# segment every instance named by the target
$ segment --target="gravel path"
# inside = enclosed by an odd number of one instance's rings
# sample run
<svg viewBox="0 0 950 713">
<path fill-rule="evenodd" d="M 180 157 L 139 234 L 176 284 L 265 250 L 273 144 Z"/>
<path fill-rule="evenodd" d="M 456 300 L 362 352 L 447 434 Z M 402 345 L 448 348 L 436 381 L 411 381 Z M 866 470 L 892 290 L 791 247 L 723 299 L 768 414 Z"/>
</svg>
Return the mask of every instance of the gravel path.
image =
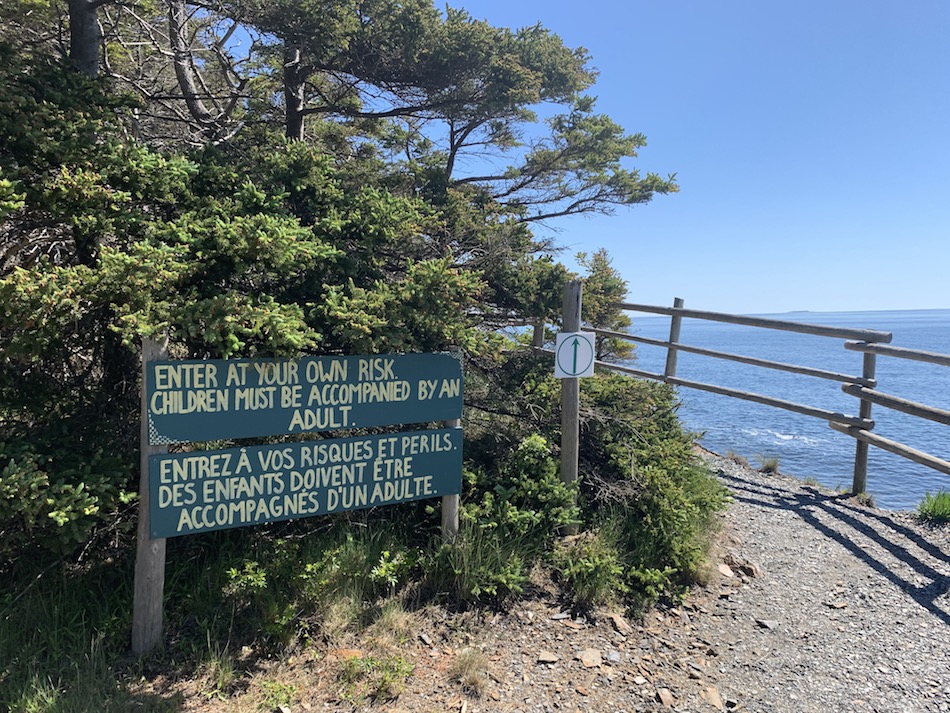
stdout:
<svg viewBox="0 0 950 713">
<path fill-rule="evenodd" d="M 724 518 L 723 535 L 709 582 L 676 608 L 655 610 L 629 628 L 605 611 L 594 621 L 570 618 L 553 600 L 542 597 L 517 603 L 511 612 L 497 614 L 466 628 L 472 633 L 470 644 L 484 651 L 490 662 L 490 678 L 480 699 L 466 696 L 420 666 L 407 690 L 388 711 L 536 712 L 739 711 L 770 713 L 912 713 L 950 710 L 950 527 L 927 527 L 909 513 L 882 511 L 860 506 L 848 498 L 781 475 L 766 475 L 708 452 L 704 456 L 735 498 Z M 460 649 L 436 645 L 430 653 L 434 669 L 446 669 Z M 440 622 L 430 622 L 434 639 Z"/>
<path fill-rule="evenodd" d="M 716 643 L 720 651 L 712 675 L 725 695 L 739 701 L 747 711 L 950 711 L 950 529 L 923 526 L 912 514 L 874 510 L 855 504 L 851 499 L 780 476 L 766 476 L 718 456 L 706 456 L 735 497 L 727 517 L 727 559 L 746 559 L 759 571 L 737 587 L 725 575 L 719 583 L 727 585 L 684 632 Z M 700 709 L 694 701 L 683 710 Z"/>
</svg>

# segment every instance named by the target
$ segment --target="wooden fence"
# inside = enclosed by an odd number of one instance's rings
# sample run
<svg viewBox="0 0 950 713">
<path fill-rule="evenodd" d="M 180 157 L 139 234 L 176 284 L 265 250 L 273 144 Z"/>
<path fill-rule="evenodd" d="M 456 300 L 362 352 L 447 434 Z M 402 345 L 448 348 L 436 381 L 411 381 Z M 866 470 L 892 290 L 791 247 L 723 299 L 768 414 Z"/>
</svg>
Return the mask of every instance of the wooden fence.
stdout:
<svg viewBox="0 0 950 713">
<path fill-rule="evenodd" d="M 889 346 L 892 333 L 873 330 L 836 327 L 722 313 L 685 309 L 682 300 L 677 298 L 672 307 L 625 303 L 617 304 L 622 310 L 671 316 L 669 340 L 659 340 L 604 329 L 584 328 L 598 335 L 666 348 L 667 356 L 664 373 L 653 373 L 630 367 L 597 361 L 597 366 L 643 378 L 656 380 L 682 387 L 696 389 L 766 405 L 825 420 L 831 428 L 856 439 L 852 493 L 857 494 L 866 492 L 868 454 L 868 446 L 873 445 L 950 475 L 950 462 L 873 433 L 874 423 L 870 416 L 873 404 L 950 426 L 950 411 L 929 406 L 878 391 L 875 375 L 877 356 L 895 357 L 950 367 L 950 355 Z M 861 374 L 848 374 L 757 358 L 688 345 L 681 341 L 682 318 L 721 322 L 764 329 L 785 331 L 845 340 L 844 348 L 864 354 Z M 857 414 L 851 415 L 759 394 L 678 377 L 676 373 L 678 352 L 684 352 L 838 382 L 845 393 L 858 398 Z"/>
</svg>

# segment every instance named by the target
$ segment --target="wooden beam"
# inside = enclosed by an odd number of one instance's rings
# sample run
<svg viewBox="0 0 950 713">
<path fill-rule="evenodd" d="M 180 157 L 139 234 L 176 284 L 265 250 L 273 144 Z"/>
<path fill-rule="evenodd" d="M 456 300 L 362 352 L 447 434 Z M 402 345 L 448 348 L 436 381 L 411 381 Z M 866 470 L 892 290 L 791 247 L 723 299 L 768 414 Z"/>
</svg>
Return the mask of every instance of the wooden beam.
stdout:
<svg viewBox="0 0 950 713">
<path fill-rule="evenodd" d="M 859 427 L 870 428 L 874 425 L 873 421 L 796 403 L 763 395 L 675 377 L 668 377 L 614 364 L 598 361 L 594 365 L 604 368 L 630 374 L 638 377 L 652 379 L 679 386 L 696 389 L 762 404 L 829 421 L 833 421 Z"/>
<path fill-rule="evenodd" d="M 934 407 L 927 406 L 916 402 L 853 384 L 845 384 L 841 388 L 847 394 L 866 400 L 884 407 L 899 411 L 918 417 L 944 424 L 950 426 L 950 411 Z"/>
<path fill-rule="evenodd" d="M 890 356 L 950 367 L 950 355 L 940 353 L 879 344 L 873 344 L 862 341 L 847 341 L 844 345 L 847 350 Z"/>
<path fill-rule="evenodd" d="M 748 316 L 735 315 L 724 313 L 626 303 L 616 303 L 617 307 L 626 310 L 666 315 L 678 315 L 682 317 L 736 324 L 748 326 L 803 333 L 820 336 L 885 343 L 890 342 L 893 336 L 891 333 L 874 330 L 835 327 Z"/>
<path fill-rule="evenodd" d="M 867 430 L 848 426 L 839 423 L 829 422 L 831 428 L 866 443 L 873 445 L 921 464 L 950 476 L 950 462 L 941 459 L 929 454 L 910 447 L 893 440 L 874 434 Z"/>
<path fill-rule="evenodd" d="M 845 383 L 854 383 L 869 386 L 877 385 L 875 380 L 868 382 L 861 376 L 844 374 L 810 367 L 806 367 L 714 350 L 676 343 L 676 350 L 766 368 L 820 378 Z M 621 338 L 626 338 L 632 341 L 649 345 L 668 348 L 672 346 L 671 342 L 642 337 L 637 337 L 619 332 L 594 328 L 588 328 L 599 335 Z"/>
<path fill-rule="evenodd" d="M 667 355 L 664 372 L 665 376 L 676 376 L 678 357 L 678 345 L 680 338 L 682 319 L 679 315 L 674 314 L 671 318 L 669 342 L 667 349 Z M 684 304 L 684 300 L 678 297 L 674 299 L 674 308 L 682 308 Z"/>
</svg>

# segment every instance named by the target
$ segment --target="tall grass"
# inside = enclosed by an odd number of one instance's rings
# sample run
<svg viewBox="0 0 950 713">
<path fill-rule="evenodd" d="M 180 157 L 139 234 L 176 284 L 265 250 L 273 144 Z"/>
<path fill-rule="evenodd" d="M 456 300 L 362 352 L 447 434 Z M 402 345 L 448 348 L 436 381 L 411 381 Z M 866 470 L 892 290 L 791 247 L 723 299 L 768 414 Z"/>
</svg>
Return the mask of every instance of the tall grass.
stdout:
<svg viewBox="0 0 950 713">
<path fill-rule="evenodd" d="M 137 665 L 126 656 L 131 622 L 131 570 L 122 563 L 105 564 L 78 572 L 62 562 L 45 569 L 21 567 L 6 578 L 0 597 L 0 709 L 28 713 L 43 711 L 62 713 L 99 711 L 119 713 L 143 706 L 152 711 L 179 710 L 179 702 L 159 695 L 142 696 L 130 694 L 124 681 L 138 672 Z"/>
<path fill-rule="evenodd" d="M 918 505 L 918 515 L 923 520 L 936 523 L 946 523 L 950 522 L 950 491 L 941 490 L 934 494 L 928 492 Z"/>
</svg>

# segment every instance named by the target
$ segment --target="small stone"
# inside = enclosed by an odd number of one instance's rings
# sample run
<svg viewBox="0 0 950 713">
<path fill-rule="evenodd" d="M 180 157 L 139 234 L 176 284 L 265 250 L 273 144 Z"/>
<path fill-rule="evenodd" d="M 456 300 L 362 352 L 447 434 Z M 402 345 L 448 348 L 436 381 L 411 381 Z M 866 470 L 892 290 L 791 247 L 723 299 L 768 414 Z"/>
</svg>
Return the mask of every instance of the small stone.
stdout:
<svg viewBox="0 0 950 713">
<path fill-rule="evenodd" d="M 718 571 L 724 576 L 728 578 L 734 578 L 735 574 L 730 566 L 724 563 L 718 564 Z"/>
<path fill-rule="evenodd" d="M 611 649 L 607 653 L 607 659 L 609 663 L 613 664 L 617 664 L 621 663 L 621 655 L 619 651 Z"/>
<path fill-rule="evenodd" d="M 556 653 L 548 651 L 541 651 L 538 656 L 537 661 L 538 663 L 549 664 L 553 664 L 559 661 L 560 657 Z"/>
<path fill-rule="evenodd" d="M 291 709 L 288 706 L 284 705 L 279 705 L 276 709 L 276 713 L 291 713 Z"/>
<path fill-rule="evenodd" d="M 634 631 L 627 621 L 621 616 L 617 614 L 611 614 L 610 618 L 615 629 L 619 634 L 628 635 Z"/>
<path fill-rule="evenodd" d="M 700 692 L 700 697 L 714 708 L 720 711 L 725 711 L 725 704 L 716 687 L 710 686 Z"/>
<path fill-rule="evenodd" d="M 745 561 L 738 566 L 741 572 L 748 577 L 755 578 L 760 576 L 761 572 L 758 566 L 753 563 Z"/>
<path fill-rule="evenodd" d="M 773 630 L 779 626 L 779 622 L 775 620 L 756 619 L 756 624 L 762 628 Z"/>
<path fill-rule="evenodd" d="M 602 666 L 602 659 L 600 651 L 595 649 L 585 649 L 577 654 L 576 657 L 582 663 L 585 668 L 590 668 Z"/>
<path fill-rule="evenodd" d="M 664 706 L 670 708 L 674 707 L 675 700 L 671 691 L 666 688 L 658 688 L 656 694 L 657 700 Z"/>
<path fill-rule="evenodd" d="M 561 623 L 566 627 L 575 630 L 582 630 L 587 627 L 583 624 L 575 621 L 569 620 L 563 620 Z"/>
<path fill-rule="evenodd" d="M 419 639 L 427 646 L 432 647 L 432 642 L 429 636 L 428 636 L 424 633 L 420 633 L 419 635 Z"/>
<path fill-rule="evenodd" d="M 827 602 L 826 605 L 831 608 L 836 609 L 842 609 L 848 607 L 848 602 L 844 600 L 836 600 L 838 601 Z"/>
<path fill-rule="evenodd" d="M 646 678 L 641 675 L 637 675 L 639 676 L 634 677 L 633 682 L 637 685 L 642 686 L 646 684 L 648 682 Z"/>
<path fill-rule="evenodd" d="M 562 612 L 560 612 L 551 616 L 550 619 L 556 621 L 567 619 L 570 619 L 570 614 Z"/>
</svg>

